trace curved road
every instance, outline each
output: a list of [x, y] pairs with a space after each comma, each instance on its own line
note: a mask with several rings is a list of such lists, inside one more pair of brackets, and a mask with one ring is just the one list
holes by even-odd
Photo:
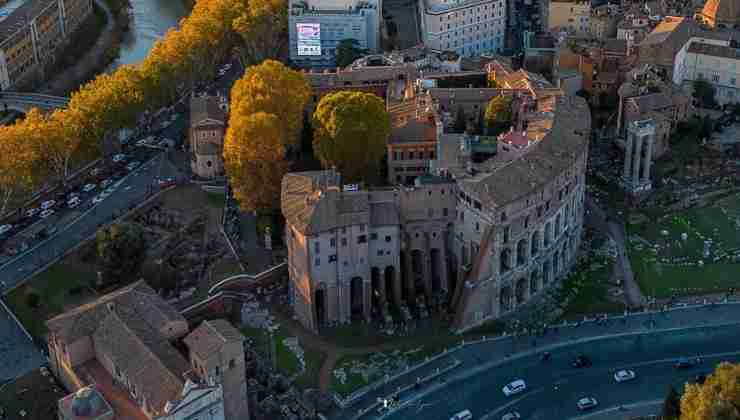
[[[599, 402], [599, 410], [646, 401], [663, 399], [670, 384], [680, 389], [682, 384], [699, 374], [709, 373], [719, 361], [740, 361], [740, 323], [730, 325], [692, 328], [634, 334], [593, 340], [552, 350], [552, 360], [546, 363], [540, 362], [538, 354], [518, 357], [502, 364], [484, 367], [480, 365], [464, 372], [454, 373], [401, 405], [399, 409], [382, 418], [389, 420], [415, 419], [436, 420], [447, 420], [455, 413], [466, 408], [472, 411], [475, 419], [498, 420], [508, 411], [518, 411], [524, 419], [556, 420], [573, 418], [583, 415], [576, 407], [576, 401], [583, 396], [594, 396]], [[522, 394], [508, 398], [500, 391], [504, 385], [519, 377], [527, 382], [528, 389]], [[702, 355], [702, 363], [690, 369], [679, 371], [672, 366], [677, 357], [692, 356]], [[633, 369], [639, 376], [635, 381], [618, 384], [612, 378], [614, 371], [625, 368]], [[591, 368], [575, 369], [568, 364], [579, 353], [587, 354], [594, 364]], [[625, 411], [624, 416], [615, 418], [628, 418], [629, 411]]]

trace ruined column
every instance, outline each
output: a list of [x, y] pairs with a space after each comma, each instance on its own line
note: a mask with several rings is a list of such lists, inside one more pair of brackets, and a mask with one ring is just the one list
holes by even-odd
[[393, 273], [394, 278], [393, 281], [393, 298], [396, 305], [400, 307], [402, 297], [402, 293], [401, 289], [403, 286], [401, 283], [401, 271], [402, 267], [394, 268]]
[[432, 295], [431, 262], [431, 254], [429, 251], [429, 246], [427, 245], [425, 251], [422, 251], [421, 256], [422, 275], [426, 298], [430, 299]]
[[632, 156], [633, 140], [634, 136], [629, 132], [626, 137], [625, 154], [623, 170], [623, 177], [625, 180], [629, 180], [631, 173]]
[[415, 279], [413, 269], [413, 257], [412, 252], [406, 251], [405, 265], [404, 269], [406, 270], [406, 282], [405, 286], [407, 289], [409, 300], [405, 303], [410, 304], [415, 302], [416, 293], [415, 288]]
[[368, 323], [371, 319], [371, 305], [372, 299], [371, 301], [372, 285], [370, 279], [363, 279], [363, 299], [362, 297], [363, 304], [363, 316]]
[[635, 136], [634, 143], [635, 141], [635, 149], [633, 153], [632, 174], [631, 179], [631, 183], [635, 184], [639, 179], [639, 173], [640, 165], [642, 157], [641, 158], [642, 146], [642, 140], [639, 136]]
[[441, 261], [439, 263], [440, 287], [443, 289], [448, 291], [448, 294], [453, 292], [449, 290], [449, 274], [447, 262], [447, 257], [446, 248], [444, 243], [442, 243], [440, 248], [440, 253], [439, 253]]
[[645, 168], [644, 173], [642, 179], [643, 181], [650, 182], [650, 172], [652, 161], [652, 156], [654, 144], [655, 136], [654, 134], [645, 137], [645, 141], [647, 142], [646, 149], [645, 164], [644, 162]]

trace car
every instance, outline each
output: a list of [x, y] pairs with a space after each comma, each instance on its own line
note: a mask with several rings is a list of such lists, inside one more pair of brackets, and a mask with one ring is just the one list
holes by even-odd
[[507, 397], [513, 395], [520, 393], [526, 390], [526, 384], [522, 379], [518, 379], [503, 387], [502, 391]]
[[45, 219], [49, 217], [55, 213], [56, 212], [52, 209], [49, 209], [45, 210], [40, 213], [40, 217], [43, 219]]
[[70, 192], [67, 196], [67, 201], [77, 198], [79, 199], [80, 195], [80, 193], [76, 192]]
[[123, 162], [127, 159], [127, 156], [124, 154], [117, 154], [112, 157], [112, 161], [116, 163]]
[[91, 184], [87, 184], [82, 188], [83, 192], [90, 192], [94, 190], [97, 186], [95, 184], [89, 183]]
[[232, 66], [232, 64], [230, 63], [226, 63], [223, 67], [223, 69], [228, 71]]
[[691, 367], [692, 365], [691, 361], [687, 358], [679, 358], [676, 362], [674, 366], [677, 369], [686, 369]]
[[42, 202], [40, 206], [41, 210], [47, 210], [55, 206], [56, 204], [56, 200], [49, 200]]
[[92, 176], [96, 176], [100, 174], [102, 172], [102, 168], [96, 168], [98, 167], [94, 168], [90, 171], [90, 175]]
[[619, 370], [614, 374], [614, 378], [616, 382], [620, 383], [622, 382], [626, 382], [632, 380], [636, 378], [636, 375], [634, 371], [630, 370]]
[[135, 161], [131, 162], [126, 166], [127, 170], [132, 171], [137, 168], [140, 164], [138, 161]]
[[25, 213], [26, 217], [32, 217], [34, 216], [40, 211], [39, 208], [31, 208], [27, 210], [26, 211]]
[[67, 203], [68, 208], [76, 208], [81, 202], [82, 201], [78, 198], [80, 197], [72, 197]]
[[100, 193], [93, 198], [92, 201], [93, 204], [97, 204], [103, 201], [103, 200], [108, 197], [102, 193]]
[[106, 179], [102, 181], [100, 185], [102, 189], [104, 189], [106, 188], [114, 182], [114, 180], [112, 179]]
[[467, 409], [466, 409], [454, 414], [451, 418], [450, 416], [450, 420], [472, 420], [473, 418], [471, 411]]
[[519, 420], [521, 419], [521, 415], [517, 412], [508, 412], [502, 416], [501, 420]]
[[598, 401], [593, 397], [585, 397], [578, 400], [577, 405], [578, 409], [584, 411], [584, 410], [588, 410], [594, 408], [598, 405]]
[[587, 367], [591, 365], [591, 361], [590, 360], [587, 356], [583, 355], [579, 355], [571, 362], [571, 366], [575, 368], [580, 368]]
[[8, 232], [13, 229], [13, 225], [11, 224], [5, 224], [0, 226], [0, 234], [4, 234]]
[[104, 190], [103, 193], [106, 197], [110, 195], [115, 192], [115, 188], [114, 186], [110, 186]]

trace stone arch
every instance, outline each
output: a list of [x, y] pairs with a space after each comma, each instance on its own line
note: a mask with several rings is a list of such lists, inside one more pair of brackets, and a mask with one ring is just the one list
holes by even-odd
[[328, 319], [326, 293], [325, 286], [322, 282], [314, 291], [314, 307], [316, 318], [317, 328], [326, 324]]
[[512, 269], [512, 263], [511, 258], [512, 260], [511, 250], [508, 248], [504, 248], [500, 254], [500, 273], [505, 273]]
[[384, 288], [383, 279], [381, 279], [380, 268], [376, 267], [371, 267], [371, 308], [374, 314], [376, 311], [379, 315], [381, 309], [385, 302], [385, 292]]
[[547, 222], [545, 226], [544, 235], [544, 244], [543, 248], [547, 248], [549, 246], [552, 239], [552, 226], [551, 222]]
[[500, 296], [499, 301], [502, 313], [508, 311], [512, 308], [512, 295], [511, 286], [505, 286], [500, 289]]
[[518, 305], [524, 303], [527, 297], [527, 283], [526, 278], [522, 277], [517, 280], [515, 288], [516, 304]]
[[522, 238], [517, 244], [516, 251], [517, 249], [517, 257], [516, 262], [518, 266], [524, 265], [527, 261], [527, 242], [526, 238]]
[[539, 252], [539, 243], [541, 239], [539, 230], [535, 230], [531, 235], [530, 254], [532, 257], [536, 256]]
[[437, 293], [441, 291], [443, 287], [443, 277], [446, 273], [443, 273], [443, 263], [440, 249], [436, 248], [432, 248], [430, 251], [430, 267], [431, 285], [433, 293]]
[[535, 294], [539, 291], [539, 283], [540, 279], [539, 278], [540, 276], [537, 268], [530, 273], [529, 291], [530, 295], [531, 296]]
[[354, 319], [359, 319], [363, 318], [364, 302], [363, 279], [358, 276], [351, 278], [350, 285], [350, 301], [351, 317]]

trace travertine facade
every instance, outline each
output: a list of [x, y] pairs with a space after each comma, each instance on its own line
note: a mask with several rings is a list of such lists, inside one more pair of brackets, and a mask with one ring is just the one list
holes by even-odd
[[29, 0], [0, 22], [0, 90], [6, 90], [17, 87], [43, 75], [48, 66], [54, 63], [59, 49], [64, 45], [71, 35], [92, 12], [92, 0]]
[[[431, 175], [417, 177], [414, 186], [368, 191], [342, 185], [339, 173], [328, 171], [287, 174], [282, 183], [282, 210], [286, 220], [286, 235], [292, 302], [297, 317], [307, 328], [317, 331], [322, 324], [348, 322], [354, 319], [390, 321], [394, 318], [424, 317], [429, 311], [449, 304], [455, 308], [455, 330], [465, 330], [488, 320], [508, 315], [565, 275], [573, 264], [582, 229], [584, 185], [590, 127], [588, 107], [583, 99], [567, 97], [537, 76], [497, 66], [496, 81], [507, 89], [458, 89], [432, 89], [420, 96], [439, 127], [435, 157], [430, 164]], [[503, 94], [513, 96], [516, 136], [525, 138], [515, 150], [500, 145], [498, 153], [490, 138], [449, 131], [451, 121], [443, 110], [459, 104], [471, 110], [479, 109], [492, 97]], [[472, 159], [478, 147], [486, 150], [487, 160]]]
[[189, 133], [191, 154], [191, 168], [194, 174], [206, 179], [224, 175], [223, 152], [223, 145], [226, 128], [226, 115], [227, 107], [226, 102], [223, 98], [215, 96], [192, 96], [190, 104], [190, 129]]

